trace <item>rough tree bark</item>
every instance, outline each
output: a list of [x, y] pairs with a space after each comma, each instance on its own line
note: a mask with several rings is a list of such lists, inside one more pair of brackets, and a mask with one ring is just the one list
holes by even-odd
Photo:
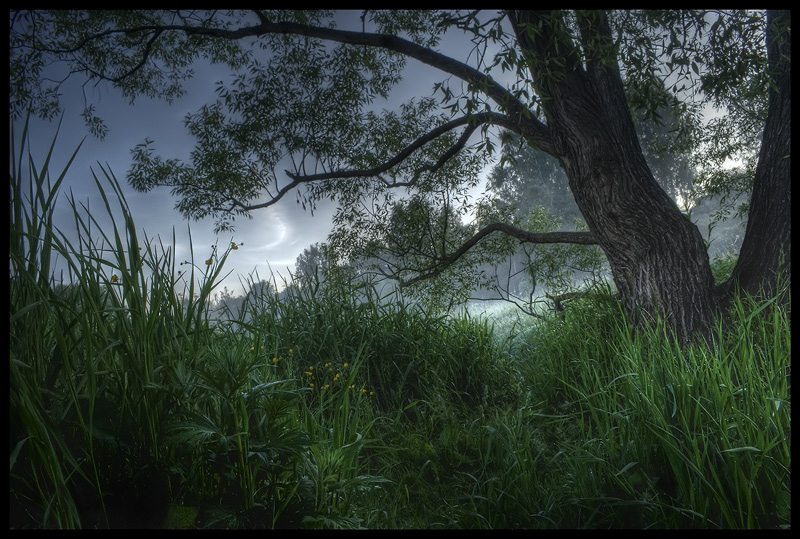
[[[698, 228], [684, 217], [677, 206], [658, 185], [644, 159], [625, 98], [621, 76], [614, 62], [603, 64], [598, 46], [598, 58], [582, 63], [560, 17], [549, 12], [512, 12], [517, 38], [528, 55], [528, 61], [552, 135], [554, 150], [566, 173], [577, 204], [608, 260], [622, 301], [629, 315], [640, 324], [659, 315], [683, 342], [696, 332], [707, 333], [718, 306], [707, 252]], [[603, 14], [580, 16], [583, 43], [610, 41], [610, 30]], [[549, 30], [542, 33], [527, 31], [540, 25]], [[553, 60], [566, 57], [563, 67]]]
[[779, 270], [783, 271], [782, 277], [790, 282], [791, 276], [790, 236], [791, 216], [791, 158], [791, 74], [790, 63], [791, 43], [788, 35], [780, 36], [780, 28], [790, 24], [790, 11], [780, 11], [767, 13], [767, 47], [769, 64], [775, 79], [775, 86], [770, 92], [768, 113], [759, 155], [745, 236], [737, 264], [728, 283], [722, 292], [727, 296], [735, 292], [736, 284], [748, 293], [754, 295], [764, 294], [770, 296], [777, 292]]

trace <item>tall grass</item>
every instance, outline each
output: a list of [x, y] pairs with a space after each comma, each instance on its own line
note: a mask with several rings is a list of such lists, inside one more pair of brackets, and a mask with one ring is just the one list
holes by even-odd
[[[100, 166], [101, 177], [92, 174], [103, 203], [105, 221], [71, 198], [74, 232], [64, 234], [51, 221], [60, 180], [49, 185], [48, 159], [40, 172], [29, 155], [30, 175], [23, 179], [24, 148], [11, 173], [11, 423], [11, 505], [23, 509], [13, 527], [157, 527], [169, 520], [170, 506], [196, 506], [191, 525], [207, 527], [357, 527], [373, 521], [375, 512], [363, 498], [386, 482], [360, 454], [376, 444], [369, 432], [382, 415], [437, 406], [440, 399], [465, 404], [488, 397], [478, 364], [494, 370], [486, 326], [471, 335], [402, 304], [380, 307], [374, 289], [366, 288], [360, 301], [349, 287], [309, 281], [281, 299], [263, 293], [246, 305], [242, 319], [211, 324], [208, 304], [231, 248], [197, 266], [191, 259], [186, 273], [178, 272], [171, 248], [139, 237], [118, 181], [112, 172]], [[56, 281], [50, 261], [58, 256], [69, 274], [64, 282]], [[458, 346], [448, 347], [442, 336]]]
[[[56, 419], [49, 414], [49, 404], [55, 379], [64, 364], [64, 344], [60, 348], [52, 343], [58, 332], [50, 318], [51, 307], [47, 293], [52, 250], [53, 196], [65, 174], [60, 175], [50, 190], [47, 168], [53, 149], [51, 145], [41, 171], [36, 169], [31, 160], [28, 176], [28, 191], [24, 192], [23, 167], [26, 162], [24, 144], [17, 152], [12, 131], [11, 159], [10, 263], [12, 276], [9, 292], [10, 304], [10, 331], [11, 443], [10, 463], [12, 483], [12, 519], [15, 515], [15, 498], [24, 506], [29, 499], [40, 503], [41, 519], [60, 527], [75, 527], [78, 519], [75, 504], [67, 485], [80, 468], [63, 435], [53, 426]], [[52, 356], [54, 361], [28, 360]], [[19, 479], [19, 490], [15, 492], [14, 479]], [[22, 205], [23, 193], [27, 196], [27, 205]], [[27, 121], [21, 138], [27, 136]], [[67, 166], [75, 159], [73, 153]], [[25, 473], [17, 473], [24, 467]], [[25, 338], [34, 335], [40, 338]]]
[[569, 479], [562, 487], [569, 499], [559, 520], [565, 525], [588, 527], [622, 526], [645, 527], [770, 528], [790, 523], [790, 390], [788, 378], [790, 359], [789, 307], [745, 299], [734, 302], [731, 324], [717, 326], [716, 342], [683, 349], [670, 341], [662, 324], [642, 333], [632, 331], [614, 305], [594, 302], [572, 310], [556, 335], [543, 336], [536, 345], [529, 376], [547, 413], [557, 417], [554, 442], [559, 448], [556, 461]]
[[431, 422], [437, 415], [467, 417], [477, 408], [512, 403], [519, 392], [512, 378], [509, 357], [496, 348], [488, 322], [435, 315], [421, 307], [379, 297], [372, 285], [344, 283], [307, 276], [280, 296], [272, 293], [248, 298], [238, 314], [237, 326], [255, 335], [272, 335], [281, 342], [270, 352], [277, 368], [285, 375], [304, 380], [306, 392], [304, 412], [306, 430], [319, 439], [303, 460], [315, 491], [316, 515], [307, 523], [328, 527], [387, 523], [386, 511], [373, 508], [386, 489], [396, 489], [396, 484], [386, 485], [382, 456], [396, 456], [395, 441], [386, 430]]
[[[438, 314], [394, 297], [380, 297], [373, 285], [339, 274], [301, 278], [278, 293], [253, 285], [240, 311], [212, 320], [209, 304], [233, 247], [176, 265], [174, 247], [139, 236], [117, 179], [103, 166], [94, 180], [102, 199], [102, 218], [70, 197], [74, 229], [66, 234], [52, 223], [57, 193], [69, 165], [50, 183], [50, 152], [39, 169], [25, 151], [26, 127], [20, 149], [12, 143], [10, 236], [10, 469], [11, 527], [80, 528], [558, 528], [562, 527], [765, 528], [790, 526], [790, 304], [744, 299], [734, 303], [730, 323], [718, 326], [713, 343], [681, 349], [666, 338], [663, 325], [633, 333], [616, 303], [603, 291], [576, 300], [563, 313], [497, 334], [490, 318]], [[66, 280], [55, 279], [56, 259], [66, 267]]]
[[[100, 166], [104, 181], [92, 173], [111, 225], [102, 227], [98, 218], [70, 198], [76, 228], [72, 235], [62, 233], [53, 223], [56, 194], [68, 166], [51, 185], [48, 167], [52, 148], [40, 170], [25, 149], [27, 123], [18, 154], [12, 142], [10, 280], [11, 325], [10, 362], [11, 392], [11, 489], [13, 525], [67, 528], [90, 527], [159, 526], [170, 502], [204, 503], [236, 483], [244, 498], [235, 502], [242, 513], [253, 508], [257, 489], [263, 487], [255, 478], [274, 454], [296, 453], [308, 443], [303, 435], [282, 430], [291, 410], [282, 403], [296, 388], [284, 390], [276, 380], [259, 379], [252, 373], [265, 359], [238, 348], [223, 348], [208, 319], [208, 302], [229, 251], [199, 269], [191, 260], [188, 275], [176, 273], [173, 249], [146, 239], [140, 243], [130, 211], [114, 174]], [[210, 472], [218, 455], [201, 442], [187, 449], [181, 428], [192, 419], [196, 420], [194, 436], [201, 439], [210, 430], [222, 437], [213, 441], [217, 450], [232, 438], [239, 461], [227, 465], [224, 480]], [[57, 257], [67, 266], [67, 282], [56, 282], [52, 262]], [[263, 449], [264, 437], [281, 446], [272, 453]], [[175, 292], [181, 278], [186, 285], [182, 296]], [[266, 407], [273, 413], [266, 422], [261, 414]]]

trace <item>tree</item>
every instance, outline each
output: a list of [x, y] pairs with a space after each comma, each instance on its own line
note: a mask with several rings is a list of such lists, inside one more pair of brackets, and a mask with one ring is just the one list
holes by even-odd
[[[521, 242], [599, 244], [608, 260], [623, 306], [635, 322], [661, 315], [681, 341], [708, 330], [714, 317], [737, 290], [776, 292], [780, 270], [790, 276], [790, 13], [670, 11], [511, 11], [495, 12], [368, 11], [347, 13], [357, 30], [339, 30], [333, 13], [325, 11], [175, 12], [11, 12], [11, 114], [19, 114], [24, 102], [45, 117], [57, 111], [57, 87], [42, 84], [42, 70], [50, 61], [62, 61], [91, 80], [110, 82], [128, 96], [178, 97], [193, 61], [200, 57], [228, 64], [238, 72], [232, 84], [218, 86], [219, 99], [186, 118], [187, 127], [198, 142], [189, 164], [156, 156], [149, 141], [136, 149], [128, 180], [140, 190], [169, 185], [179, 200], [177, 207], [188, 217], [216, 216], [220, 227], [230, 226], [233, 218], [275, 204], [290, 192], [313, 211], [315, 201], [332, 197], [340, 204], [335, 224], [368, 230], [377, 205], [388, 209], [405, 192], [460, 201], [458, 212], [465, 212], [464, 190], [477, 184], [478, 173], [492, 155], [497, 129], [511, 132], [558, 161], [589, 231], [534, 234], [505, 222], [482, 223], [460, 247], [436, 256], [405, 283], [439, 273], [489, 236], [501, 232]], [[632, 120], [633, 109], [653, 117], [664, 104], [685, 107], [697, 120], [694, 127], [678, 133], [678, 142], [705, 141], [723, 158], [742, 148], [723, 134], [734, 125], [752, 135], [764, 110], [763, 134], [752, 190], [748, 224], [739, 262], [727, 283], [715, 287], [701, 234], [657, 183], [646, 160]], [[408, 61], [422, 62], [447, 78], [434, 86], [438, 99], [421, 96], [404, 103], [398, 110], [375, 112], [374, 100], [388, 98]], [[729, 107], [731, 122], [706, 129], [698, 119], [705, 104]], [[456, 60], [436, 50], [442, 39], [461, 34], [466, 40], [469, 60]], [[103, 129], [90, 108], [84, 114], [97, 133]]]
[[328, 272], [334, 264], [328, 245], [324, 243], [316, 243], [311, 245], [307, 248], [297, 257], [295, 265], [295, 276], [301, 279], [312, 279], [316, 276], [323, 278]]
[[538, 151], [527, 145], [522, 137], [515, 137], [504, 142], [501, 149], [502, 155], [500, 163], [491, 169], [488, 179], [487, 186], [490, 191], [501, 203], [515, 207], [515, 212], [520, 218], [530, 211], [530, 206], [541, 206], [563, 219], [568, 223], [581, 216], [569, 188], [567, 178], [557, 159], [545, 153]]
[[[528, 146], [520, 136], [510, 136], [503, 140], [501, 162], [492, 168], [487, 184], [488, 190], [499, 204], [513, 208], [513, 215], [524, 222], [521, 227], [531, 231], [544, 232], [565, 226], [571, 231], [582, 224], [581, 214], [569, 189], [567, 177], [556, 158]], [[589, 246], [530, 245], [523, 243], [509, 259], [510, 264], [496, 267], [493, 290], [503, 298], [511, 301], [531, 315], [535, 315], [534, 304], [544, 302], [544, 298], [574, 297], [573, 280], [576, 276], [585, 280], [595, 281], [601, 270], [602, 260], [597, 258]], [[695, 177], [695, 169], [690, 151], [676, 147], [674, 134], [683, 128], [684, 123], [691, 122], [691, 118], [681, 112], [681, 108], [662, 106], [648, 117], [643, 110], [633, 111], [633, 119], [646, 160], [656, 180], [664, 191], [685, 210], [694, 207], [692, 195]], [[664, 94], [668, 90], [663, 86], [660, 91]], [[542, 297], [542, 287], [548, 292]]]
[[[531, 205], [543, 207], [569, 224], [581, 216], [569, 189], [567, 177], [556, 158], [528, 146], [520, 136], [509, 136], [503, 143], [500, 163], [493, 167], [489, 176], [488, 189], [503, 203], [517, 205], [516, 213], [527, 213]], [[676, 148], [674, 133], [685, 128], [684, 123], [691, 122], [691, 118], [682, 118], [681, 110], [662, 107], [657, 111], [653, 111], [656, 117], [647, 117], [642, 110], [632, 111], [634, 122], [647, 163], [660, 186], [674, 200], [688, 203], [691, 196], [695, 173], [689, 148]], [[662, 93], [667, 93], [666, 88], [662, 88]]]

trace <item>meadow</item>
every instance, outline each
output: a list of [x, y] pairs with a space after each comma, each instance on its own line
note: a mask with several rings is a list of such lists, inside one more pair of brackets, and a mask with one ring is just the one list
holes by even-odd
[[[594, 290], [545, 320], [525, 319], [499, 327], [491, 317], [436, 312], [398, 299], [382, 298], [366, 283], [356, 291], [346, 282], [308, 278], [289, 294], [251, 294], [237, 316], [221, 317], [208, 308], [234, 244], [182, 265], [174, 259], [174, 246], [139, 237], [116, 177], [104, 167], [95, 179], [114, 227], [103, 227], [73, 199], [74, 229], [67, 235], [53, 225], [54, 199], [66, 169], [49, 174], [49, 157], [38, 168], [12, 139], [10, 246], [10, 528], [236, 528], [498, 529], [519, 528], [790, 528], [791, 516], [790, 303], [744, 298], [732, 307], [731, 324], [718, 326], [712, 343], [679, 348], [656, 323], [646, 331], [633, 331], [606, 289]], [[715, 263], [716, 278], [724, 280], [736, 258], [725, 258]], [[54, 276], [55, 260], [68, 264], [68, 278]]]

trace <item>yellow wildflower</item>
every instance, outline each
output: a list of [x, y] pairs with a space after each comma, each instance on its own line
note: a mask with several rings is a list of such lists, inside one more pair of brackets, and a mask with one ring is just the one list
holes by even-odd
[[205, 262], [206, 265], [210, 266], [212, 264], [213, 260], [214, 259], [210, 258], [205, 261]]
[[114, 283], [118, 282], [118, 276], [115, 274], [113, 274], [111, 279], [112, 283]]
[[238, 245], [234, 242], [232, 242], [231, 245], [232, 250], [238, 250]]

